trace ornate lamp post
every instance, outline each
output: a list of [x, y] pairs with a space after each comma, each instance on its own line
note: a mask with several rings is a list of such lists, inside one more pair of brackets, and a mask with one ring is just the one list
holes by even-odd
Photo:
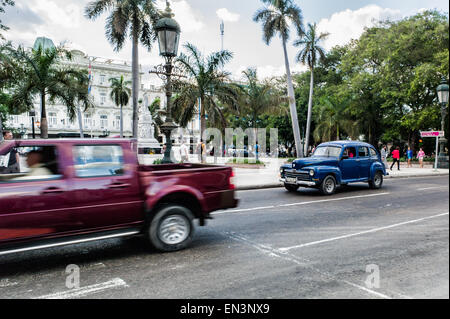
[[171, 158], [172, 145], [171, 136], [171, 132], [178, 127], [174, 122], [172, 118], [171, 106], [172, 88], [172, 77], [183, 77], [179, 74], [176, 74], [175, 69], [172, 63], [173, 59], [177, 56], [181, 29], [178, 23], [173, 19], [173, 15], [168, 1], [166, 1], [166, 8], [162, 18], [158, 20], [154, 28], [157, 33], [159, 45], [160, 55], [165, 58], [165, 65], [156, 66], [154, 71], [149, 72], [153, 74], [157, 74], [160, 78], [166, 82], [165, 89], [166, 90], [167, 106], [165, 123], [161, 124], [161, 130], [166, 138], [166, 147], [162, 163], [165, 164], [172, 163]]
[[29, 113], [30, 118], [31, 116], [32, 124], [32, 138], [35, 139], [35, 118], [36, 114], [35, 110], [31, 110]]
[[[449, 87], [445, 78], [443, 78], [440, 85], [437, 88], [437, 93], [439, 101], [441, 105], [441, 130], [444, 131], [445, 129], [445, 119], [447, 112], [446, 105], [448, 104], [449, 96]], [[445, 146], [447, 142], [446, 138], [441, 138], [441, 143], [439, 157], [445, 157], [446, 155], [445, 150]]]

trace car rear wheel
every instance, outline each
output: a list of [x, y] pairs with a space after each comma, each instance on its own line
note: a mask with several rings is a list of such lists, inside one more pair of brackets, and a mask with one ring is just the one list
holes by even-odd
[[337, 186], [336, 180], [333, 176], [329, 175], [323, 181], [320, 187], [320, 190], [322, 194], [327, 195], [331, 195], [335, 193]]
[[193, 214], [189, 209], [183, 206], [172, 204], [164, 206], [158, 210], [156, 214], [147, 227], [146, 232], [146, 236], [153, 247], [163, 252], [171, 252], [184, 249], [192, 242], [194, 231]]
[[376, 172], [372, 181], [369, 181], [369, 184], [370, 188], [375, 189], [380, 189], [382, 187], [383, 181], [383, 176], [381, 172]]
[[295, 192], [299, 189], [299, 185], [288, 184], [284, 184], [285, 188], [290, 192]]

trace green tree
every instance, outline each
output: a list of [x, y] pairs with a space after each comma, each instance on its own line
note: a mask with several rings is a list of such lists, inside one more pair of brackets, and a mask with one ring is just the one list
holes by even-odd
[[41, 44], [36, 49], [26, 50], [20, 46], [16, 49], [10, 47], [7, 49], [12, 57], [16, 62], [15, 78], [11, 79], [8, 83], [9, 87], [8, 90], [11, 97], [8, 102], [8, 107], [10, 111], [16, 114], [26, 111], [32, 106], [35, 96], [39, 95], [41, 106], [41, 138], [48, 138], [48, 127], [46, 111], [46, 104], [48, 100], [51, 103], [58, 101], [67, 107], [67, 112], [71, 121], [75, 118], [78, 107], [81, 105], [85, 110], [92, 106], [92, 102], [88, 94], [88, 76], [87, 71], [64, 66], [63, 60], [72, 60], [71, 54], [62, 47], [56, 47], [44, 49]]
[[261, 0], [266, 6], [258, 10], [255, 14], [253, 20], [256, 22], [262, 22], [263, 34], [263, 39], [268, 46], [277, 33], [281, 38], [285, 61], [289, 102], [294, 136], [297, 153], [298, 156], [303, 157], [303, 152], [301, 144], [300, 132], [294, 90], [287, 52], [287, 44], [290, 34], [290, 23], [292, 23], [297, 32], [298, 36], [303, 36], [304, 34], [301, 9], [292, 2], [292, 0]]
[[111, 84], [111, 89], [110, 97], [114, 102], [116, 106], [120, 107], [120, 138], [123, 138], [123, 107], [128, 105], [130, 96], [131, 94], [131, 90], [128, 86], [133, 82], [124, 80], [123, 74], [120, 78], [110, 78], [109, 80]]
[[[0, 0], [0, 14], [6, 13], [4, 7], [9, 6], [14, 6], [15, 4], [16, 3], [12, 0]], [[10, 29], [7, 26], [3, 25], [1, 18], [0, 20], [0, 31], [6, 31]], [[0, 39], [4, 39], [3, 35], [0, 32]]]
[[318, 33], [317, 28], [317, 23], [312, 24], [308, 24], [308, 29], [304, 37], [294, 42], [294, 46], [298, 46], [302, 47], [301, 51], [297, 54], [297, 61], [308, 66], [310, 70], [310, 87], [308, 107], [307, 123], [305, 137], [305, 154], [307, 154], [309, 149], [310, 139], [311, 126], [314, 82], [314, 68], [317, 63], [319, 58], [323, 60], [325, 57], [325, 49], [318, 44], [329, 36], [329, 33]]
[[159, 97], [157, 97], [148, 107], [154, 123], [155, 123], [155, 130], [154, 137], [157, 139], [159, 135], [161, 125], [164, 123], [161, 117], [160, 110], [161, 112], [161, 101]]
[[226, 117], [223, 111], [223, 107], [229, 107], [237, 109], [238, 89], [235, 85], [229, 82], [229, 73], [223, 70], [224, 65], [232, 59], [233, 55], [231, 52], [226, 50], [212, 53], [205, 58], [198, 49], [193, 45], [188, 43], [184, 45], [187, 53], [181, 53], [175, 63], [183, 69], [188, 76], [188, 81], [179, 81], [177, 87], [177, 93], [173, 101], [173, 107], [174, 117], [179, 119], [178, 123], [184, 127], [192, 120], [198, 109], [198, 101], [200, 105], [201, 131], [202, 136], [207, 127], [206, 116], [209, 122], [215, 125], [226, 126]]
[[[242, 73], [246, 79], [245, 84], [241, 85], [241, 93], [239, 101], [239, 108], [240, 114], [245, 116], [250, 119], [254, 130], [255, 136], [257, 140], [257, 129], [259, 117], [266, 113], [273, 113], [271, 114], [281, 113], [284, 109], [280, 106], [283, 101], [282, 97], [278, 94], [274, 88], [269, 82], [261, 83], [258, 80], [256, 68], [249, 68]], [[256, 159], [258, 162], [258, 152], [256, 155]]]
[[133, 122], [132, 128], [133, 138], [137, 138], [138, 130], [138, 114], [139, 84], [140, 78], [139, 71], [139, 53], [138, 49], [139, 43], [143, 45], [150, 51], [152, 47], [152, 43], [156, 40], [156, 35], [153, 29], [153, 26], [161, 15], [156, 8], [153, 0], [97, 0], [89, 3], [85, 9], [85, 16], [90, 19], [95, 19], [105, 12], [109, 13], [105, 26], [107, 39], [113, 46], [115, 51], [120, 51], [123, 47], [128, 35], [130, 36], [132, 43], [132, 92]]

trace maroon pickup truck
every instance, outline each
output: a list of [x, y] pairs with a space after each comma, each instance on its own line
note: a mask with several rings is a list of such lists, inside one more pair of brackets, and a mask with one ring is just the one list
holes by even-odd
[[78, 139], [62, 140], [37, 140], [5, 141], [0, 144], [0, 174], [0, 255], [17, 252], [110, 238], [141, 235], [154, 247], [161, 251], [176, 251], [187, 247], [192, 240], [194, 232], [194, 219], [199, 219], [199, 226], [204, 226], [212, 211], [237, 207], [233, 182], [233, 170], [229, 167], [193, 164], [176, 164], [143, 166], [138, 164], [135, 140], [109, 139]]

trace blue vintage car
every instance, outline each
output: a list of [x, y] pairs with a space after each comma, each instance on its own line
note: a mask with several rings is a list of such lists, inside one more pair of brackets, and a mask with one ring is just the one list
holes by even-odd
[[379, 153], [372, 145], [366, 143], [351, 141], [337, 141], [320, 144], [311, 157], [296, 160], [291, 164], [283, 165], [280, 169], [281, 180], [288, 191], [294, 192], [298, 190], [300, 186], [318, 188], [324, 195], [330, 195], [334, 193], [339, 186], [359, 182], [367, 182], [371, 188], [378, 189], [382, 187], [384, 176], [388, 175]]

